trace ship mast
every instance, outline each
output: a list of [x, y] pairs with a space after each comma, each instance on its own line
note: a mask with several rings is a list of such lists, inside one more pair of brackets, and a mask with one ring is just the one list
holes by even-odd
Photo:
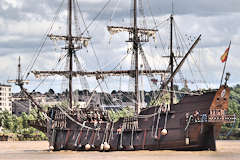
[[90, 37], [72, 36], [72, 0], [68, 0], [68, 33], [66, 36], [60, 35], [55, 35], [51, 34], [47, 36], [52, 40], [64, 40], [68, 42], [68, 46], [64, 49], [67, 49], [70, 62], [69, 63], [69, 71], [32, 71], [37, 78], [44, 76], [50, 76], [59, 75], [67, 77], [69, 80], [69, 107], [72, 108], [72, 77], [89, 76], [95, 76], [97, 80], [105, 76], [112, 76], [127, 75], [135, 78], [135, 115], [137, 115], [139, 111], [139, 74], [145, 75], [149, 75], [149, 73], [153, 74], [162, 74], [167, 73], [170, 71], [162, 70], [152, 70], [149, 66], [140, 72], [139, 73], [139, 68], [138, 64], [139, 54], [143, 55], [143, 49], [139, 50], [140, 44], [142, 42], [149, 42], [149, 37], [155, 39], [155, 35], [158, 30], [154, 29], [138, 28], [137, 23], [137, 0], [134, 0], [134, 5], [133, 9], [134, 13], [134, 22], [133, 26], [129, 27], [119, 26], [121, 27], [115, 26], [107, 26], [108, 30], [110, 34], [114, 34], [120, 32], [129, 32], [129, 39], [125, 42], [131, 42], [133, 46], [132, 45], [133, 50], [132, 54], [134, 55], [135, 60], [135, 64], [134, 68], [130, 70], [110, 71], [95, 71], [91, 72], [81, 71], [73, 71], [73, 66], [72, 61], [73, 55], [75, 50], [80, 48], [74, 46], [73, 42], [79, 41], [82, 43], [90, 41]]
[[18, 64], [18, 77], [17, 80], [19, 84], [21, 80], [22, 80], [21, 75], [21, 59], [19, 55]]
[[137, 21], [137, 0], [134, 0], [134, 18], [133, 35], [133, 53], [135, 56], [135, 97], [136, 95], [135, 100], [135, 114], [137, 115], [139, 111], [139, 82], [138, 83], [139, 79], [139, 75], [138, 62], [138, 38]]
[[69, 21], [68, 26], [68, 55], [70, 60], [69, 65], [69, 107], [72, 108], [72, 67], [73, 69], [72, 58], [73, 47], [72, 38], [72, 0], [68, 0], [68, 23]]
[[[173, 45], [173, 33], [172, 35], [173, 31], [173, 16], [171, 13], [170, 20], [170, 71], [171, 75], [173, 74], [174, 70], [174, 65], [173, 60], [174, 60]], [[173, 78], [170, 83], [170, 106], [174, 105], [173, 104], [173, 95], [174, 97], [173, 91], [174, 89]]]
[[16, 85], [23, 86], [24, 84], [28, 84], [30, 82], [28, 80], [24, 80], [22, 79], [21, 70], [21, 59], [19, 55], [18, 62], [18, 67], [17, 68], [18, 76], [16, 80], [9, 80], [6, 82], [11, 83], [15, 83]]

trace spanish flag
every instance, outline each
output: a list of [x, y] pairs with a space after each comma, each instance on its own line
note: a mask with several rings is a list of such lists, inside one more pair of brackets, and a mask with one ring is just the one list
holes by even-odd
[[227, 59], [229, 51], [229, 46], [225, 51], [223, 55], [221, 57], [221, 62], [223, 62], [227, 61]]
[[221, 61], [222, 63], [227, 61], [228, 55], [230, 49], [231, 41], [230, 42], [230, 43], [228, 47], [225, 51], [223, 55], [221, 57]]

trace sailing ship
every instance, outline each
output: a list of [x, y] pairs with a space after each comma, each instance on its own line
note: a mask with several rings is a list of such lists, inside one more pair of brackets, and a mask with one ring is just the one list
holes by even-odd
[[[235, 116], [227, 114], [230, 90], [227, 84], [230, 74], [226, 74], [225, 83], [220, 85], [218, 89], [205, 92], [186, 95], [178, 102], [174, 104], [174, 79], [188, 57], [201, 38], [201, 34], [196, 38], [177, 66], [174, 66], [176, 56], [173, 51], [173, 15], [169, 17], [170, 25], [170, 45], [169, 66], [167, 70], [152, 70], [147, 62], [144, 63], [144, 69], [140, 69], [139, 58], [140, 56], [145, 59], [142, 43], [147, 43], [151, 37], [155, 36], [157, 29], [138, 28], [137, 9], [138, 4], [137, 0], [133, 0], [133, 25], [129, 27], [109, 26], [107, 28], [111, 35], [120, 32], [129, 32], [129, 38], [127, 42], [132, 44], [131, 51], [133, 65], [130, 70], [119, 70], [105, 71], [101, 70], [89, 72], [82, 70], [80, 65], [77, 71], [73, 71], [73, 59], [76, 58], [76, 51], [87, 45], [91, 37], [83, 37], [81, 34], [74, 36], [72, 31], [73, 15], [74, 5], [78, 1], [74, 0], [68, 0], [68, 27], [67, 35], [60, 35], [48, 34], [48, 37], [53, 40], [59, 39], [66, 42], [65, 48], [69, 62], [68, 65], [68, 70], [60, 71], [31, 71], [36, 77], [43, 76], [54, 76], [59, 75], [68, 78], [68, 106], [64, 108], [59, 104], [45, 112], [42, 108], [27, 91], [24, 87], [24, 82], [20, 79], [16, 81], [22, 90], [45, 117], [45, 120], [39, 120], [31, 124], [35, 127], [43, 131], [47, 134], [49, 142], [49, 148], [56, 151], [61, 150], [117, 151], [128, 150], [160, 150], [164, 149], [177, 150], [216, 150], [215, 140], [220, 130], [223, 123], [233, 123]], [[102, 79], [106, 76], [117, 76], [119, 75], [127, 75], [134, 79], [134, 110], [134, 114], [119, 119], [115, 121], [110, 117], [107, 111], [103, 110], [100, 104], [96, 104], [89, 107], [90, 101], [89, 99], [86, 108], [76, 108], [73, 103], [72, 86], [73, 77], [81, 77], [84, 82], [86, 76], [94, 76], [97, 80]], [[170, 75], [165, 77], [153, 98], [152, 103], [143, 108], [140, 107], [139, 80], [139, 75], [148, 75], [150, 78], [150, 85], [155, 86], [154, 74]], [[169, 102], [161, 101], [166, 93], [170, 94]]]

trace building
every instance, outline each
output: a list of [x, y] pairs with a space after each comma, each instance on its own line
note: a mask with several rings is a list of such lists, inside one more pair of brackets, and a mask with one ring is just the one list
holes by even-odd
[[12, 101], [12, 114], [14, 114], [18, 116], [20, 116], [23, 112], [28, 114], [29, 113], [30, 113], [31, 108], [31, 104], [30, 100], [24, 99], [19, 99], [21, 100], [16, 100]]
[[11, 90], [11, 86], [9, 85], [0, 84], [0, 112], [1, 112], [5, 110], [10, 111], [8, 112], [12, 112], [12, 100], [11, 102], [12, 95]]
[[31, 107], [31, 103], [26, 97], [24, 94], [25, 93], [19, 92], [21, 93], [13, 93], [12, 96], [12, 114], [14, 114], [18, 116], [19, 116], [24, 112], [28, 114], [30, 111]]

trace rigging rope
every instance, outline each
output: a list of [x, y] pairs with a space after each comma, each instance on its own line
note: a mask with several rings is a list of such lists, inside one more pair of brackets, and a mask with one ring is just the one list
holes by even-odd
[[130, 146], [132, 149], [133, 147], [133, 140], [134, 136], [133, 138], [134, 132], [134, 127], [132, 127], [131, 139]]
[[161, 116], [162, 107], [159, 107], [158, 112], [157, 124], [156, 124], [154, 137], [157, 138], [157, 135], [159, 123]]
[[[169, 18], [168, 18], [164, 21], [161, 23], [157, 25], [157, 23], [153, 15], [152, 8], [151, 7], [150, 0], [148, 0], [148, 7], [152, 18], [155, 26], [154, 28], [158, 28], [159, 25], [169, 20]], [[161, 37], [159, 32], [158, 31], [158, 36], [160, 40], [160, 42], [162, 46], [164, 52], [166, 53], [166, 48], [163, 46], [166, 46], [163, 41]]]
[[109, 144], [111, 137], [112, 139], [113, 134], [114, 122], [112, 122], [112, 126], [110, 131], [107, 143]]
[[[80, 15], [82, 19], [85, 29], [81, 34], [82, 35], [86, 32], [88, 33], [86, 34], [90, 37], [89, 31], [88, 30], [88, 26], [86, 24], [85, 20], [84, 20], [82, 12], [79, 6], [78, 2], [77, 1], [78, 10], [79, 8]], [[98, 58], [94, 47], [93, 48], [93, 44], [91, 40], [90, 43], [90, 44], [94, 54], [95, 58], [96, 58], [99, 69], [100, 71], [101, 69], [101, 67], [100, 62]], [[106, 5], [109, 3], [105, 4]], [[108, 0], [110, 1], [112, 0]]]
[[76, 30], [75, 28], [76, 35], [81, 36], [81, 30], [80, 26], [78, 22], [79, 16], [78, 18], [77, 10], [76, 5], [77, 7], [76, 2], [77, 1], [73, 0], [74, 6], [73, 4], [74, 18], [75, 26]]
[[[116, 70], [121, 64], [128, 56], [128, 54], [127, 54], [121, 58], [120, 62], [118, 61], [118, 64], [112, 69], [110, 70], [112, 71]], [[119, 58], [119, 57], [115, 57], [115, 59], [111, 59], [111, 61], [108, 61], [110, 62], [101, 67], [103, 68], [107, 68], [107, 67], [111, 65], [109, 64], [116, 63], [114, 62], [120, 59]]]
[[190, 115], [186, 126], [184, 130], [186, 131], [188, 128], [192, 118], [194, 117], [191, 115]]
[[30, 72], [32, 69], [42, 50], [44, 46], [46, 43], [48, 37], [47, 36], [51, 31], [56, 20], [63, 5], [64, 1], [65, 0], [62, 0], [62, 1], [59, 8], [57, 10], [54, 18], [53, 19], [49, 29], [48, 29], [44, 35], [43, 39], [42, 40], [43, 42], [39, 49], [36, 50], [37, 53], [34, 55], [36, 55], [34, 60], [34, 56], [33, 56], [31, 61], [33, 61], [33, 62], [30, 66], [30, 64], [28, 65], [25, 73], [24, 72], [25, 79], [25, 81], [28, 77], [30, 73]]
[[[89, 90], [89, 85], [87, 81], [86, 76], [81, 76], [79, 77], [81, 85], [83, 90]], [[74, 52], [73, 57], [74, 55], [74, 60], [76, 64], [78, 71], [84, 71], [84, 70], [81, 64], [80, 63], [80, 62], [76, 54], [76, 52]]]
[[57, 106], [61, 111], [61, 112], [67, 116], [71, 121], [84, 128], [92, 130], [98, 130], [93, 128], [92, 128], [88, 126], [87, 125], [86, 127], [84, 122], [83, 124], [75, 120], [65, 111], [59, 106]]
[[[152, 122], [152, 128], [151, 132], [152, 138], [154, 136], [153, 133], [154, 127], [154, 123], [156, 118], [155, 114]], [[155, 108], [154, 113], [158, 113], [156, 112], [157, 108]]]
[[[83, 146], [81, 144], [80, 138], [81, 139], [83, 127], [81, 125], [81, 128], [77, 138], [76, 139], [75, 143], [74, 144], [76, 147], [78, 144], [78, 148], [79, 147]], [[83, 124], [85, 126], [86, 121], [84, 121]], [[80, 142], [79, 146], [78, 143], [78, 142]], [[99, 130], [98, 129], [98, 131], [99, 131]]]
[[123, 138], [123, 132], [125, 128], [123, 127], [122, 127], [121, 131], [120, 135], [121, 133], [120, 138], [120, 148], [123, 148], [122, 142]]
[[117, 5], [115, 6], [109, 21], [109, 24], [111, 24], [113, 16], [115, 15], [117, 8], [119, 8], [120, 0], [118, 0]]
[[88, 29], [96, 20], [102, 13], [104, 10], [108, 5], [111, 1], [112, 0], [108, 0], [100, 11], [93, 19], [88, 25], [88, 27], [87, 25], [85, 29], [82, 33], [82, 36]]
[[[38, 85], [33, 89], [33, 92], [37, 90], [48, 78], [48, 76], [46, 76], [45, 78], [44, 76], [44, 80], [43, 78]], [[59, 58], [56, 64], [54, 65], [56, 66], [51, 69], [54, 70], [54, 68], [56, 68], [59, 63], [63, 60], [66, 55], [64, 56]], [[51, 82], [53, 83], [55, 81], [56, 77], [53, 78], [55, 79]], [[50, 86], [52, 86], [51, 84]]]
[[[208, 88], [207, 82], [206, 81], [201, 71], [199, 66], [197, 64], [195, 60], [191, 54], [191, 57], [193, 60], [200, 75], [203, 81], [207, 88]], [[186, 42], [185, 42], [183, 37], [180, 31], [179, 30], [179, 29], [176, 23], [175, 22], [176, 30], [178, 30], [179, 34], [179, 35], [181, 38], [182, 40], [183, 38], [183, 41], [186, 47], [187, 47], [187, 46]], [[198, 86], [197, 87], [198, 89]]]
[[164, 129], [166, 129], [167, 121], [169, 108], [169, 105], [167, 105], [166, 111], [165, 120]]
[[[107, 99], [110, 104], [114, 106], [114, 104], [111, 100], [108, 95], [105, 94], [107, 93], [105, 93], [100, 85], [100, 84], [99, 80], [97, 80], [99, 84], [100, 88], [104, 95]], [[118, 103], [118, 101], [116, 101], [117, 105], [123, 110], [124, 106], [123, 108], [122, 104]], [[129, 112], [130, 114], [130, 111], [126, 111]], [[119, 111], [118, 111], [116, 112], [121, 112]], [[111, 120], [112, 120], [112, 119], [111, 118]]]
[[106, 133], [107, 135], [108, 126], [109, 128], [109, 123], [106, 123], [106, 125], [103, 137], [101, 145], [102, 144], [105, 142], [106, 142], [107, 137]]
[[142, 0], [140, 0], [138, 1], [139, 5], [139, 13], [142, 15], [143, 19], [143, 23], [142, 21], [143, 25], [143, 28], [147, 28], [146, 17], [145, 17], [143, 5]]

